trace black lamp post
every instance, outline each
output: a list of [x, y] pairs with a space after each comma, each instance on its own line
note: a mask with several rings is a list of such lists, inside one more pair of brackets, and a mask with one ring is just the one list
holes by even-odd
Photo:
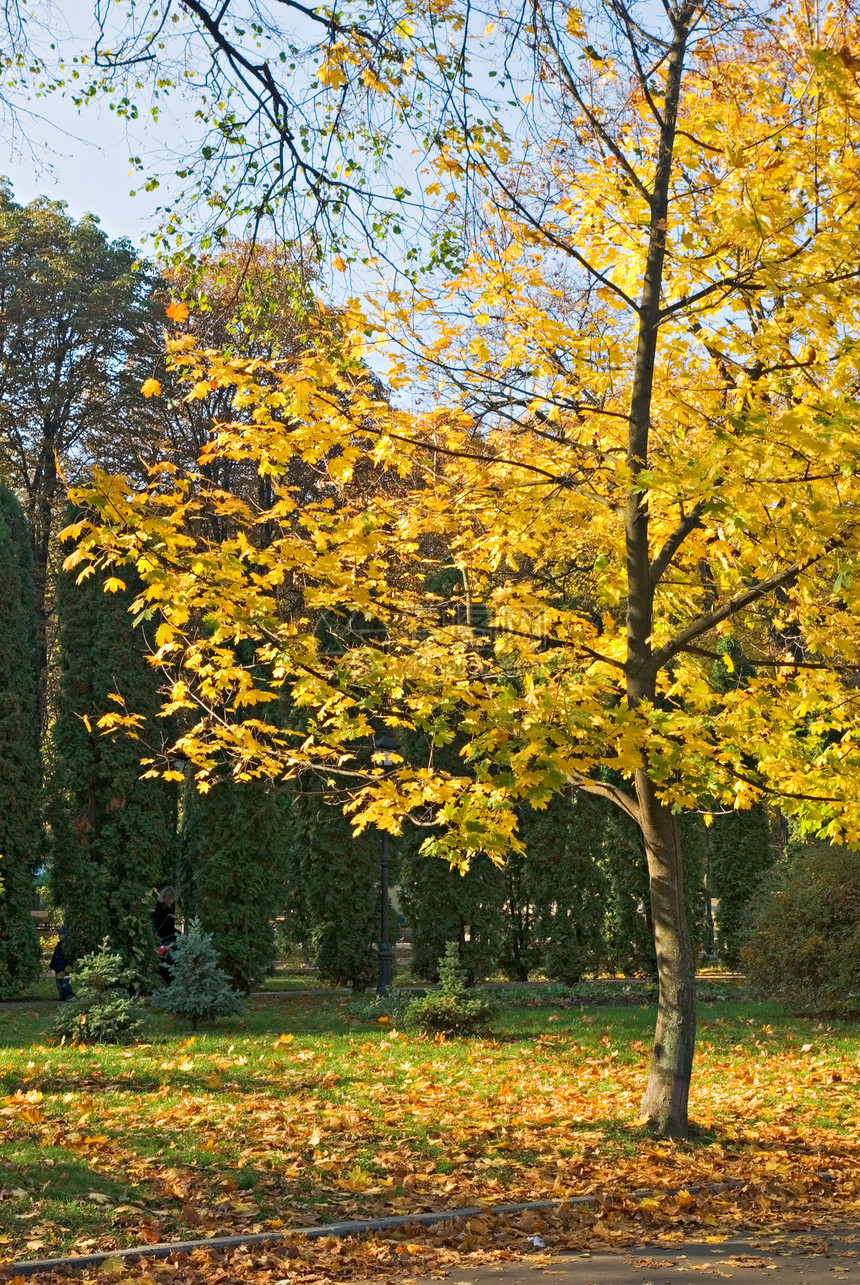
[[[386, 994], [392, 983], [392, 953], [389, 941], [389, 868], [388, 833], [382, 830], [381, 869], [381, 920], [380, 939], [378, 945], [378, 974], [377, 993], [380, 997]], [[398, 742], [389, 731], [385, 730], [374, 737], [374, 749], [381, 753], [381, 761], [386, 768], [392, 765], [392, 756], [399, 748]]]

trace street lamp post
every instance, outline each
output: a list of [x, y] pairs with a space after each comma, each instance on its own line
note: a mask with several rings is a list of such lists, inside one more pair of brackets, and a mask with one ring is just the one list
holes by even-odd
[[[377, 995], [382, 996], [386, 994], [392, 983], [392, 953], [389, 938], [389, 852], [387, 831], [381, 831], [381, 916], [380, 939], [378, 945], [378, 972]], [[391, 766], [393, 761], [392, 756], [399, 748], [398, 742], [389, 731], [384, 731], [374, 737], [374, 748], [381, 753], [381, 761], [386, 768]]]

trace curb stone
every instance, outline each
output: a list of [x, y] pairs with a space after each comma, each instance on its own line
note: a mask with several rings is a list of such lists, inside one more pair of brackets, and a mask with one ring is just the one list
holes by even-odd
[[[277, 1244], [295, 1235], [314, 1240], [331, 1236], [340, 1238], [414, 1225], [426, 1226], [489, 1214], [501, 1217], [515, 1213], [557, 1209], [567, 1206], [581, 1206], [595, 1203], [597, 1197], [587, 1194], [563, 1198], [488, 1206], [475, 1206], [413, 1214], [386, 1216], [374, 1219], [339, 1222], [308, 1227], [298, 1227], [268, 1232], [241, 1234], [100, 1251], [92, 1254], [41, 1260], [28, 1260], [0, 1265], [2, 1275], [25, 1276], [61, 1268], [74, 1268], [99, 1265], [110, 1258], [166, 1258], [174, 1254], [191, 1252], [196, 1249], [227, 1249], [250, 1245]], [[719, 1194], [733, 1186], [744, 1185], [738, 1181], [702, 1185], [691, 1185], [682, 1189], [695, 1193], [703, 1191]], [[656, 1192], [651, 1189], [638, 1189], [629, 1194], [638, 1199], [656, 1195], [669, 1196], [679, 1193], [680, 1188]]]
[[554, 1209], [566, 1205], [580, 1205], [594, 1203], [594, 1196], [585, 1195], [565, 1199], [487, 1206], [462, 1207], [457, 1209], [344, 1222], [266, 1232], [214, 1237], [101, 1251], [90, 1254], [42, 1260], [29, 1260], [0, 1265], [0, 1271], [16, 1276], [26, 1276], [58, 1269], [98, 1266], [110, 1258], [166, 1258], [174, 1254], [191, 1252], [196, 1249], [225, 1249], [251, 1245], [277, 1244], [293, 1236], [301, 1236], [311, 1240], [332, 1236], [339, 1238], [419, 1224], [424, 1226], [487, 1214], [502, 1216], [522, 1212]]

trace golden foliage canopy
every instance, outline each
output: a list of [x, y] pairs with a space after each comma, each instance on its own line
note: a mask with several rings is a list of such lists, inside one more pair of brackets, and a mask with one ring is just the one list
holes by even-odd
[[[186, 720], [178, 747], [196, 764], [202, 785], [211, 774], [284, 777], [313, 767], [349, 794], [360, 825], [444, 824], [427, 845], [457, 861], [480, 849], [499, 857], [516, 838], [513, 804], [524, 797], [540, 808], [552, 791], [581, 781], [610, 794], [644, 762], [661, 798], [678, 808], [745, 807], [766, 796], [813, 828], [860, 843], [857, 560], [860, 549], [859, 347], [860, 173], [854, 27], [838, 14], [813, 31], [802, 6], [727, 31], [704, 13], [693, 19], [670, 153], [666, 155], [666, 59], [632, 80], [624, 63], [596, 49], [581, 13], [568, 7], [567, 38], [581, 46], [584, 70], [565, 82], [569, 58], [555, 57], [567, 109], [562, 132], [520, 153], [502, 128], [459, 142], [454, 128], [435, 161], [437, 187], [459, 201], [467, 161], [487, 197], [479, 233], [445, 289], [353, 301], [332, 328], [320, 309], [299, 355], [271, 362], [200, 347], [178, 328], [168, 345], [191, 402], [231, 389], [231, 408], [192, 470], [163, 459], [144, 489], [102, 474], [78, 498], [92, 514], [74, 525], [70, 565], [134, 563], [144, 585], [135, 611], [158, 621], [156, 661], [170, 678], [165, 710]], [[654, 695], [632, 700], [628, 600], [634, 550], [647, 557], [654, 597], [648, 648]], [[642, 394], [642, 320], [650, 250], [665, 243], [650, 386], [648, 455], [630, 453], [631, 406]], [[382, 722], [422, 733], [427, 756], [383, 772], [368, 746]], [[267, 485], [255, 493], [221, 490], [209, 480], [213, 461], [231, 459]], [[462, 771], [441, 771], [432, 751], [461, 736]], [[557, 52], [553, 27], [536, 7], [533, 31], [548, 59]], [[297, 716], [269, 718], [280, 688], [287, 687]], [[667, 176], [665, 215], [654, 211], [659, 175]], [[631, 539], [631, 510], [645, 541]]]

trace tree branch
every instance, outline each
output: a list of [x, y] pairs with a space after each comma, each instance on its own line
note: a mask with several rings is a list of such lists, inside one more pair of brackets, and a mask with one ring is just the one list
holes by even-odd
[[830, 541], [819, 554], [802, 562], [793, 563], [771, 577], [757, 582], [744, 592], [718, 608], [693, 622], [672, 640], [652, 654], [651, 663], [654, 674], [669, 660], [697, 638], [708, 632], [717, 625], [770, 593], [777, 588], [790, 582], [804, 571], [818, 562], [828, 553], [845, 544], [847, 535]]
[[637, 825], [641, 825], [639, 806], [635, 800], [623, 790], [606, 782], [597, 781], [574, 774], [567, 776], [568, 784], [575, 788], [609, 800], [624, 811]]
[[682, 518], [675, 529], [667, 539], [662, 548], [650, 565], [650, 572], [652, 584], [656, 586], [666, 571], [672, 559], [688, 535], [694, 530], [703, 526], [700, 520], [706, 501], [700, 500], [686, 516]]

